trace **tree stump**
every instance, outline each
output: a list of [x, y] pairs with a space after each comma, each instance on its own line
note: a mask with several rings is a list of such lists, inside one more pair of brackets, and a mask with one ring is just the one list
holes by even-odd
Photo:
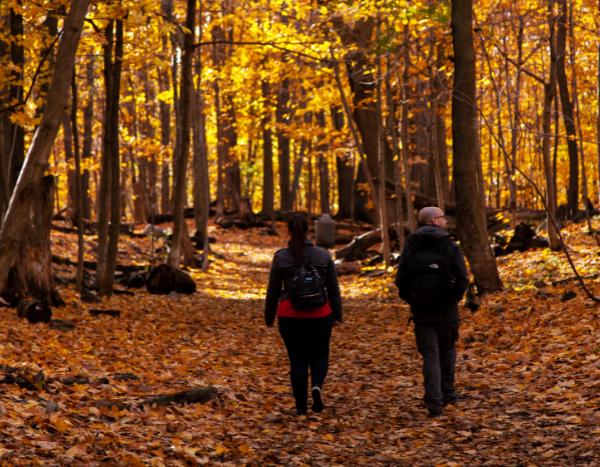
[[165, 264], [162, 264], [152, 270], [146, 284], [148, 292], [155, 294], [165, 295], [174, 291], [181, 294], [193, 294], [196, 290], [196, 283], [189, 275], [182, 271]]
[[52, 316], [52, 311], [47, 303], [34, 299], [24, 299], [19, 302], [17, 310], [18, 317], [25, 318], [31, 323], [34, 324], [39, 322], [50, 323]]

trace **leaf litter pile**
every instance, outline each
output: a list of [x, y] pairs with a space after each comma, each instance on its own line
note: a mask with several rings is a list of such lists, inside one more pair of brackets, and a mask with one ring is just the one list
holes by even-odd
[[[462, 308], [461, 340], [458, 344], [457, 385], [461, 400], [441, 417], [428, 420], [422, 401], [422, 375], [406, 306], [398, 300], [393, 273], [365, 267], [361, 276], [341, 276], [345, 323], [333, 331], [330, 370], [324, 390], [326, 411], [297, 419], [288, 378], [288, 359], [278, 332], [263, 325], [263, 305], [272, 253], [286, 244], [284, 224], [279, 225], [280, 237], [260, 236], [256, 230], [221, 230], [211, 225], [211, 235], [218, 237], [209, 273], [190, 271], [198, 286], [196, 294], [157, 296], [138, 288], [134, 296], [118, 295], [94, 305], [82, 303], [72, 284], [58, 286], [67, 306], [53, 310], [53, 317], [73, 322], [77, 328], [63, 332], [17, 318], [15, 309], [0, 308], [0, 467], [23, 465], [121, 466], [166, 465], [330, 466], [367, 465], [446, 466], [491, 465], [535, 466], [550, 465], [594, 466], [599, 464], [600, 418], [600, 337], [596, 309], [575, 284], [562, 254], [543, 250], [512, 254], [498, 261], [506, 290], [485, 298], [476, 313]], [[567, 242], [582, 275], [594, 277], [600, 267], [597, 247], [580, 225], [567, 228]], [[149, 260], [150, 240], [124, 237], [119, 258], [121, 264], [143, 264]], [[53, 232], [53, 254], [76, 260], [75, 235]], [[158, 397], [207, 387], [200, 403], [162, 405]], [[54, 264], [55, 274], [72, 277], [75, 268]], [[93, 260], [94, 237], [86, 237], [87, 259]], [[120, 310], [120, 316], [89, 313], [91, 309]], [[587, 280], [592, 290], [599, 290], [596, 279]]]

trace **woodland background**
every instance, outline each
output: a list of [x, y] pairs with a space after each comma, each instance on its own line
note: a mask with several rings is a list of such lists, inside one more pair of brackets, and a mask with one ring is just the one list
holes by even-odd
[[[234, 214], [252, 223], [257, 212], [272, 220], [292, 211], [335, 214], [336, 218], [381, 225], [384, 262], [390, 262], [390, 249], [401, 249], [404, 233], [416, 228], [415, 211], [433, 203], [456, 215], [457, 229], [481, 292], [502, 287], [491, 255], [476, 253], [489, 243], [479, 218], [506, 212], [514, 228], [518, 211], [545, 208], [560, 219], [572, 219], [585, 204], [583, 198], [599, 203], [598, 88], [598, 9], [594, 2], [570, 0], [543, 2], [376, 2], [167, 2], [91, 2], [75, 57], [69, 97], [45, 172], [55, 175], [55, 187], [49, 207], [57, 218], [98, 232], [98, 282], [101, 294], [111, 294], [121, 222], [131, 230], [136, 223], [154, 223], [154, 216], [171, 214], [174, 222], [173, 239], [167, 262], [178, 267], [182, 250], [184, 265], [195, 266], [183, 215], [195, 215], [196, 241], [203, 242], [210, 213], [218, 219]], [[2, 33], [0, 61], [3, 78], [0, 136], [0, 206], [6, 210], [35, 131], [45, 111], [59, 37], [70, 2], [9, 1], [1, 3]], [[552, 224], [548, 232], [552, 249], [560, 248]]]

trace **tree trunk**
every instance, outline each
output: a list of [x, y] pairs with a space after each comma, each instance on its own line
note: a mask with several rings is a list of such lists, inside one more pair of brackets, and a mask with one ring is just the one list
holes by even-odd
[[[88, 88], [87, 101], [84, 111], [84, 125], [82, 155], [81, 155], [83, 162], [92, 156], [92, 152], [93, 134], [92, 129], [94, 113], [94, 94], [93, 90], [94, 86], [94, 61], [90, 59], [87, 64], [86, 71], [86, 79]], [[90, 171], [86, 168], [83, 173], [82, 178], [82, 195], [83, 217], [86, 219], [91, 219], [91, 201], [88, 192], [90, 185]]]
[[[600, 97], [597, 101], [597, 119], [596, 123], [597, 139], [597, 165], [598, 187], [598, 203], [600, 206]], [[598, 45], [597, 60], [597, 96], [600, 96], [600, 41]], [[600, 3], [599, 6], [600, 9]]]
[[[24, 47], [20, 42], [25, 39], [24, 34], [23, 16], [12, 7], [10, 10], [10, 33], [14, 40], [11, 44], [10, 49], [10, 56], [13, 66], [18, 67], [21, 71], [13, 69], [10, 74], [13, 80], [13, 84], [11, 84], [11, 100], [19, 102], [24, 99], [23, 91], [23, 87], [20, 83], [24, 78], [25, 67], [24, 56]], [[9, 191], [12, 193], [17, 182], [25, 157], [25, 128], [17, 122], [11, 122], [10, 133], [11, 148], [9, 170]], [[17, 4], [21, 9], [22, 5], [22, 0], [17, 0]]]
[[96, 286], [100, 287], [103, 281], [106, 266], [108, 245], [108, 237], [110, 210], [111, 182], [111, 146], [112, 92], [112, 49], [114, 30], [114, 21], [110, 21], [104, 30], [106, 43], [103, 45], [104, 61], [105, 107], [104, 112], [102, 153], [100, 189], [97, 201], [98, 205], [98, 246], [97, 255]]
[[[341, 219], [350, 219], [352, 216], [352, 205], [354, 178], [354, 169], [350, 160], [351, 156], [350, 151], [343, 155], [336, 154], [337, 179], [338, 191], [338, 212], [335, 216]], [[342, 133], [344, 125], [344, 116], [343, 109], [337, 106], [332, 109], [332, 115], [335, 131]]]
[[437, 104], [436, 121], [435, 121], [437, 137], [437, 153], [442, 181], [443, 192], [445, 202], [449, 201], [449, 187], [450, 185], [449, 176], [447, 138], [446, 123], [446, 107], [448, 100], [446, 70], [439, 70], [446, 66], [445, 47], [445, 41], [441, 40], [437, 44], [436, 71], [436, 78], [434, 81], [434, 87], [436, 94]]
[[11, 269], [6, 286], [2, 293], [2, 297], [13, 306], [23, 299], [33, 298], [55, 306], [65, 305], [53, 285], [51, 244], [50, 237], [55, 181], [54, 176], [49, 175], [44, 177], [33, 193], [30, 211], [26, 216], [27, 222], [21, 235], [22, 240], [19, 247], [18, 260]]
[[[172, 213], [174, 226], [172, 243], [167, 262], [172, 267], [178, 268], [183, 247], [183, 241], [189, 241], [189, 236], [183, 213], [186, 195], [187, 168], [190, 150], [191, 132], [191, 120], [193, 83], [192, 70], [192, 61], [194, 50], [196, 7], [196, 0], [188, 0], [186, 26], [189, 32], [184, 35], [184, 50], [182, 61], [181, 102], [180, 108], [181, 116], [181, 138], [180, 153], [175, 155], [178, 159], [176, 166], [177, 168], [174, 186], [174, 196]], [[187, 239], [181, 239], [185, 235]]]
[[[381, 58], [377, 56], [376, 63], [377, 69], [376, 80], [376, 96], [377, 100], [376, 104], [377, 116], [378, 138], [379, 170], [379, 189], [380, 211], [380, 222], [382, 241], [382, 253], [386, 269], [391, 267], [391, 258], [388, 222], [386, 192], [386, 168], [384, 150], [384, 145], [387, 145], [384, 134], [384, 129], [382, 97], [382, 91], [381, 87], [383, 78], [381, 68]], [[380, 33], [380, 26], [381, 20], [378, 18], [377, 31], [377, 37]]]
[[379, 197], [373, 180], [364, 149], [363, 142], [355, 125], [353, 118], [354, 113], [347, 101], [341, 80], [339, 70], [339, 65], [334, 56], [333, 49], [329, 49], [334, 67], [334, 72], [337, 85], [352, 135], [361, 160], [361, 164], [358, 171], [355, 187], [355, 199], [354, 214], [356, 219], [364, 220], [368, 222], [372, 222], [371, 214], [366, 207], [366, 197], [364, 191], [359, 188], [360, 184], [368, 183], [370, 196], [374, 206], [374, 210], [375, 224], [379, 225], [379, 215], [380, 211], [379, 202]]
[[316, 149], [318, 155], [320, 200], [320, 209], [321, 213], [330, 214], [330, 204], [329, 181], [329, 171], [327, 157], [328, 148], [329, 148], [325, 135], [326, 131], [326, 124], [324, 111], [321, 111], [316, 114], [317, 125], [321, 128], [321, 133], [318, 137], [319, 143]]
[[55, 66], [47, 101], [47, 109], [43, 116], [29, 148], [28, 155], [16, 186], [0, 232], [0, 290], [5, 286], [8, 272], [19, 254], [23, 232], [28, 224], [31, 207], [35, 192], [39, 189], [45, 172], [48, 167], [48, 160], [59, 129], [67, 100], [69, 87], [74, 67], [75, 56], [89, 3], [89, 0], [73, 0], [64, 23], [63, 32], [57, 52]]
[[269, 104], [270, 94], [270, 87], [268, 81], [262, 80], [262, 97], [264, 101], [264, 114], [262, 119], [263, 137], [263, 185], [262, 212], [266, 214], [270, 214], [274, 220], [274, 188], [273, 165], [273, 152], [272, 141], [271, 118], [271, 112]]
[[292, 211], [290, 191], [290, 138], [288, 134], [288, 128], [290, 121], [290, 111], [289, 107], [290, 95], [290, 83], [288, 77], [281, 82], [281, 88], [278, 93], [277, 105], [275, 115], [276, 115], [277, 129], [279, 169], [279, 175], [281, 199], [280, 206], [280, 211]]
[[453, 176], [456, 187], [456, 217], [459, 236], [464, 239], [461, 245], [468, 259], [478, 290], [482, 293], [489, 293], [503, 289], [502, 285], [488, 241], [486, 226], [482, 222], [483, 217], [481, 199], [477, 177], [476, 126], [475, 73], [475, 52], [473, 42], [473, 0], [452, 0], [452, 34], [455, 58], [454, 86], [452, 100], [453, 153], [454, 165]]
[[546, 186], [546, 202], [548, 210], [547, 221], [547, 230], [549, 239], [550, 247], [553, 251], [558, 251], [561, 247], [554, 225], [550, 219], [555, 217], [556, 197], [553, 181], [554, 177], [550, 152], [551, 146], [552, 131], [551, 124], [552, 102], [555, 97], [556, 81], [556, 70], [555, 33], [554, 18], [550, 7], [549, 24], [550, 64], [549, 81], [544, 84], [543, 131], [542, 129], [543, 137], [542, 147]]
[[402, 159], [404, 172], [405, 190], [405, 194], [407, 201], [407, 215], [410, 232], [416, 230], [417, 226], [417, 221], [415, 215], [415, 210], [413, 202], [408, 147], [409, 149], [409, 129], [408, 104], [410, 93], [408, 79], [409, 58], [408, 37], [408, 29], [405, 25], [404, 32], [405, 39], [404, 54], [404, 63], [402, 81], [398, 75], [398, 82], [402, 84], [403, 91], [401, 94], [402, 98], [401, 119], [401, 125]]
[[[80, 293], [83, 274], [84, 252], [85, 249], [84, 240], [82, 184], [80, 157], [78, 132], [77, 121], [78, 93], [76, 79], [76, 73], [74, 68], [71, 87], [72, 93], [71, 124], [72, 128], [74, 147], [75, 171], [74, 176], [75, 180], [75, 206], [76, 220], [78, 239], [78, 256], [76, 276], [76, 291]], [[52, 197], [50, 197], [50, 208], [52, 205]]]
[[556, 72], [564, 123], [567, 136], [567, 143], [569, 158], [569, 181], [567, 201], [568, 203], [568, 217], [571, 218], [577, 213], [578, 209], [579, 177], [579, 165], [573, 104], [569, 92], [565, 65], [566, 55], [567, 11], [567, 4], [566, 0], [560, 0], [561, 9], [561, 13], [557, 23], [557, 68]]
[[106, 267], [101, 281], [99, 294], [111, 297], [118, 254], [118, 243], [120, 231], [121, 207], [120, 157], [119, 134], [119, 111], [120, 89], [123, 49], [123, 20], [116, 20], [116, 33], [114, 55], [114, 61], [111, 68], [111, 96], [109, 128], [110, 134], [110, 169], [111, 173], [110, 212], [109, 240], [106, 255]]
[[395, 167], [394, 174], [396, 202], [396, 213], [398, 220], [397, 227], [399, 251], [403, 251], [404, 241], [404, 217], [401, 175], [399, 145], [398, 136], [395, 113], [395, 104], [392, 93], [391, 78], [391, 69], [392, 65], [390, 56], [388, 56], [388, 71], [386, 75], [386, 85], [388, 110], [389, 114], [388, 119], [388, 131], [391, 136], [393, 145]]
[[[170, 169], [168, 159], [166, 155], [169, 150], [171, 129], [170, 114], [170, 105], [163, 100], [160, 100], [159, 109], [161, 136], [162, 155], [161, 180], [161, 214], [169, 214], [171, 210], [170, 195]], [[164, 71], [159, 74], [158, 83], [159, 81], [159, 89], [161, 93], [168, 91], [170, 80]], [[166, 48], [166, 36], [163, 36], [163, 48]]]

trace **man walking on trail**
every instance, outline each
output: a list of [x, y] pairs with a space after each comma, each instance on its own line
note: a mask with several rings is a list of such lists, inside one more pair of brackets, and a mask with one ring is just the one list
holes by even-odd
[[411, 306], [411, 317], [415, 324], [414, 331], [418, 350], [423, 359], [423, 371], [425, 390], [424, 401], [431, 417], [441, 416], [444, 406], [455, 403], [458, 397], [454, 384], [456, 356], [455, 344], [458, 339], [459, 319], [458, 303], [462, 298], [469, 284], [469, 280], [464, 258], [462, 252], [446, 230], [447, 221], [442, 210], [433, 206], [420, 210], [418, 218], [420, 227], [409, 235], [401, 256], [395, 283], [399, 290], [399, 296]]

